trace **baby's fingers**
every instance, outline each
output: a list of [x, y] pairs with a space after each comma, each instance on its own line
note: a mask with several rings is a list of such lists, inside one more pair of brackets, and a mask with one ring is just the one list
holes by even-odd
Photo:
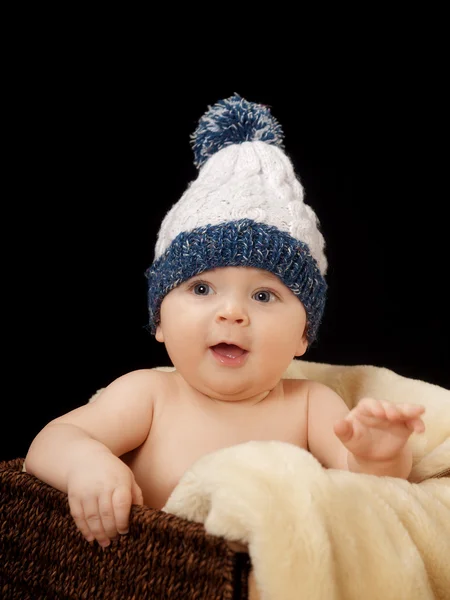
[[373, 419], [375, 421], [381, 419], [385, 420], [387, 417], [385, 408], [383, 403], [373, 398], [364, 398], [358, 403], [356, 407], [352, 412], [354, 414], [365, 417], [369, 418], [368, 424], [372, 423]]
[[88, 525], [85, 517], [83, 507], [80, 500], [78, 498], [69, 496], [69, 503], [70, 511], [71, 515], [74, 520], [75, 524], [81, 533], [85, 538], [88, 542], [92, 542], [95, 538]]
[[101, 510], [105, 516], [105, 521], [107, 521], [111, 512], [108, 508], [106, 510], [104, 501], [103, 500], [99, 506], [99, 501], [96, 496], [92, 495], [83, 499], [83, 508], [86, 521], [90, 531], [91, 531], [95, 538], [102, 547], [108, 546], [110, 542], [108, 535], [105, 530], [102, 519]]
[[128, 533], [128, 528], [129, 518], [132, 501], [132, 494], [130, 489], [127, 485], [123, 485], [116, 488], [113, 493], [112, 500], [116, 526], [118, 533], [122, 535]]
[[135, 480], [133, 480], [131, 493], [132, 491], [132, 502], [133, 504], [142, 505], [144, 504], [143, 494], [141, 489], [138, 485]]
[[400, 411], [399, 405], [394, 404], [390, 402], [382, 402], [382, 404], [387, 420], [392, 421], [397, 421], [404, 420], [404, 417], [401, 410]]
[[421, 416], [425, 411], [425, 407], [420, 405], [406, 404], [398, 404], [397, 407], [400, 414], [400, 419], [404, 421], [405, 426], [412, 432], [419, 433], [423, 433], [425, 430], [425, 425], [422, 419], [421, 420]]
[[[424, 431], [424, 426], [419, 416], [425, 412], [425, 408], [419, 405], [405, 404], [395, 404], [387, 402], [383, 402], [383, 406], [388, 420], [395, 422], [407, 422], [411, 421], [415, 424], [412, 429], [408, 424], [408, 428], [414, 431]], [[421, 425], [419, 428], [419, 421]]]
[[108, 539], [108, 543], [105, 542], [100, 544], [103, 546], [109, 545], [109, 539], [113, 539], [117, 536], [118, 530], [116, 523], [113, 501], [114, 491], [113, 493], [106, 491], [99, 497], [98, 504], [103, 529]]
[[69, 494], [69, 501], [70, 511], [76, 525], [87, 541], [92, 542], [95, 538], [102, 547], [109, 545], [109, 539], [105, 532], [100, 514], [98, 499], [94, 496], [86, 497], [82, 499]]
[[405, 403], [401, 404], [397, 404], [395, 405], [402, 416], [408, 419], [420, 417], [418, 416], [422, 415], [425, 411], [425, 407], [421, 405], [417, 405]]
[[342, 419], [334, 423], [334, 432], [341, 442], [344, 443], [348, 442], [353, 436], [354, 431], [352, 422], [350, 420]]
[[408, 429], [413, 432], [418, 433], [423, 433], [425, 430], [425, 425], [422, 419], [418, 418], [414, 419], [410, 419], [405, 421], [405, 424]]

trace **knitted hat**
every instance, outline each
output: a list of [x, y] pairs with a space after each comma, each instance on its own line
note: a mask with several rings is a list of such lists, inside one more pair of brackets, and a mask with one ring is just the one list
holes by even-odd
[[190, 278], [208, 270], [228, 266], [247, 266], [266, 270], [278, 276], [303, 304], [307, 314], [307, 335], [309, 343], [314, 340], [323, 314], [327, 287], [324, 277], [327, 266], [324, 250], [324, 241], [315, 212], [304, 202], [303, 187], [294, 172], [293, 166], [283, 149], [283, 131], [266, 106], [249, 102], [236, 94], [208, 108], [191, 138], [199, 174], [165, 216], [158, 234], [154, 262], [147, 271], [150, 327], [154, 334], [160, 318], [160, 304], [169, 291]]

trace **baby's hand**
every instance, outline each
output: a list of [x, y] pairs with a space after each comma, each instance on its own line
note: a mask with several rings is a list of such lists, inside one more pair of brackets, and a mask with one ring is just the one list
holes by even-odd
[[413, 432], [421, 433], [426, 429], [421, 416], [425, 410], [423, 406], [408, 404], [396, 404], [380, 401], [370, 398], [364, 398], [348, 414], [345, 418], [335, 423], [334, 430], [338, 438], [355, 457], [364, 461], [388, 461], [396, 458], [402, 450]]
[[75, 523], [87, 541], [92, 542], [95, 538], [101, 546], [105, 547], [110, 544], [110, 540], [118, 535], [127, 533], [130, 510], [132, 504], [143, 504], [143, 497], [142, 492], [135, 480], [132, 471], [118, 457], [108, 452], [99, 452], [79, 460], [72, 467], [68, 475], [68, 482], [67, 486], [70, 511]]

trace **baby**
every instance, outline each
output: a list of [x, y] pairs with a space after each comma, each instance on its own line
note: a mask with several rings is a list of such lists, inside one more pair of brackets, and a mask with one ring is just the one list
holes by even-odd
[[130, 509], [133, 503], [162, 508], [184, 472], [206, 453], [251, 440], [280, 440], [308, 450], [326, 467], [407, 479], [413, 462], [408, 440], [412, 433], [424, 431], [423, 406], [399, 405], [364, 397], [352, 411], [334, 391], [314, 381], [282, 379], [293, 357], [302, 356], [316, 336], [324, 308], [326, 291], [324, 243], [314, 211], [304, 203], [303, 189], [283, 148], [281, 127], [265, 106], [251, 103], [235, 95], [212, 106], [202, 118], [192, 139], [199, 175], [165, 217], [158, 236], [154, 261], [148, 272], [150, 326], [158, 341], [164, 343], [176, 371], [168, 372], [148, 369], [131, 372], [114, 381], [100, 393], [97, 399], [50, 422], [34, 439], [26, 457], [26, 471], [67, 494], [72, 516], [84, 537], [105, 547], [118, 534], [127, 534]]

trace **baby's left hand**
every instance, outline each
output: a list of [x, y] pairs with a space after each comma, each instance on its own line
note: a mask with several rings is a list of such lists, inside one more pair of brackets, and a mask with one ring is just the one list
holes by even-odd
[[345, 418], [335, 423], [334, 430], [339, 439], [354, 456], [362, 460], [373, 461], [388, 461], [397, 457], [404, 447], [412, 432], [421, 433], [426, 429], [421, 416], [425, 410], [424, 406], [409, 404], [395, 404], [370, 398], [363, 398], [348, 414]]

